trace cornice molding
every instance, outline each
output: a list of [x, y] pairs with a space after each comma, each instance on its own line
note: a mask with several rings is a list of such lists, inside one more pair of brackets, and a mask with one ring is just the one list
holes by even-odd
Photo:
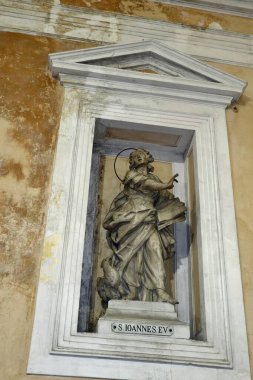
[[253, 18], [253, 1], [233, 0], [195, 0], [191, 1], [187, 0], [153, 0], [151, 1], [167, 4], [178, 6], [203, 10], [210, 12], [213, 12], [226, 14], [249, 18]]
[[[116, 90], [122, 89], [142, 94], [152, 93], [152, 95], [167, 97], [175, 99], [180, 98], [188, 101], [190, 100], [215, 104], [221, 104], [225, 106], [238, 99], [246, 86], [246, 83], [233, 76], [227, 74], [215, 69], [192, 58], [156, 42], [150, 41], [145, 41], [137, 43], [124, 44], [78, 50], [60, 53], [49, 54], [49, 67], [54, 76], [59, 76], [62, 83], [70, 83], [76, 86], [86, 86], [104, 88], [110, 88]], [[181, 76], [176, 77], [169, 74], [165, 75], [138, 72], [131, 69], [140, 58], [145, 62], [146, 56], [151, 57], [155, 57], [155, 65], [158, 61], [160, 67], [169, 65], [175, 74], [180, 72]], [[120, 67], [120, 63], [126, 57], [128, 58], [127, 66]]]
[[0, 30], [5, 31], [17, 32], [35, 35], [42, 35], [57, 38], [84, 41], [95, 41], [102, 45], [117, 43], [139, 42], [143, 40], [152, 40], [160, 42], [174, 49], [202, 60], [227, 63], [242, 66], [253, 67], [253, 36], [213, 30], [199, 30], [173, 23], [149, 20], [142, 18], [107, 12], [94, 11], [83, 8], [64, 6], [52, 1], [43, 1], [43, 5], [39, 0], [24, 0], [20, 2], [16, 0], [0, 0]]

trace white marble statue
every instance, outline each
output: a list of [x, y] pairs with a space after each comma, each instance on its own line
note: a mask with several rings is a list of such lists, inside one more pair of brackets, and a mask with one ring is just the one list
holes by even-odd
[[173, 255], [175, 242], [173, 230], [173, 224], [180, 221], [185, 221], [186, 206], [168, 190], [173, 189], [173, 184], [178, 175], [174, 175], [167, 183], [163, 183], [153, 172], [154, 168], [151, 164], [154, 160], [151, 154], [143, 149], [136, 149], [129, 155], [129, 168], [123, 181], [124, 189], [115, 197], [105, 218], [103, 226], [107, 231], [107, 240], [112, 253], [111, 257], [104, 259], [102, 263], [104, 277], [98, 279], [97, 285], [99, 294], [105, 306], [110, 299], [122, 299], [148, 301], [167, 302], [174, 304], [179, 303], [165, 290], [166, 276], [164, 265], [164, 260]]

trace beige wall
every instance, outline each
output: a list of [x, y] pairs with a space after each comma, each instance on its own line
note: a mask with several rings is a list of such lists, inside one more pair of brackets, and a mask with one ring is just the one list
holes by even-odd
[[[36, 290], [38, 279], [41, 255], [41, 248], [54, 154], [63, 92], [57, 81], [53, 80], [47, 70], [47, 55], [52, 52], [84, 48], [94, 46], [90, 41], [81, 43], [12, 33], [2, 32], [0, 42], [1, 56], [0, 85], [0, 206], [0, 273], [1, 277], [0, 296], [0, 380], [38, 380], [42, 377], [25, 375], [32, 329]], [[249, 82], [248, 88], [235, 110], [228, 110], [228, 129], [236, 210], [237, 221], [248, 335], [251, 352], [251, 361], [253, 366], [253, 244], [253, 172], [252, 168], [253, 154], [252, 122], [253, 118], [253, 70], [216, 64], [221, 69]], [[124, 1], [124, 10], [108, 9], [129, 13], [131, 8], [131, 14], [142, 14], [146, 17], [164, 19], [164, 9], [155, 4], [155, 10], [149, 10], [150, 4], [144, 7], [139, 0], [134, 8], [130, 1]], [[202, 16], [197, 12], [199, 18], [195, 19], [188, 9], [189, 20], [196, 25], [211, 15]], [[239, 29], [239, 24], [231, 20], [230, 30]], [[110, 1], [111, 7], [122, 6], [123, 2]], [[249, 34], [248, 20], [244, 20], [243, 26]], [[228, 17], [219, 16], [224, 25], [228, 22]], [[188, 22], [182, 18], [176, 18], [176, 22]], [[104, 1], [98, 4], [105, 7], [109, 2]], [[72, 5], [81, 5], [72, 0]], [[53, 380], [52, 376], [42, 378]]]

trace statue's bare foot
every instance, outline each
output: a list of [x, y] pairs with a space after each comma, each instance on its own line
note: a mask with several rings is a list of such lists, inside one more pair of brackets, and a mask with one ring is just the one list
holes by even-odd
[[157, 289], [157, 301], [160, 302], [167, 302], [174, 305], [179, 303], [176, 299], [172, 297], [167, 293], [165, 291], [161, 289]]

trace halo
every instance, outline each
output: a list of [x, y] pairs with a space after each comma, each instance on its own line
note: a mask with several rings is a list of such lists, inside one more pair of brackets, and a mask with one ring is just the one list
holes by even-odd
[[126, 148], [122, 150], [116, 155], [114, 162], [114, 171], [117, 177], [120, 181], [122, 183], [123, 183], [123, 179], [121, 179], [117, 173], [116, 168], [116, 162], [120, 154], [125, 151], [130, 150], [139, 150], [136, 148]]

